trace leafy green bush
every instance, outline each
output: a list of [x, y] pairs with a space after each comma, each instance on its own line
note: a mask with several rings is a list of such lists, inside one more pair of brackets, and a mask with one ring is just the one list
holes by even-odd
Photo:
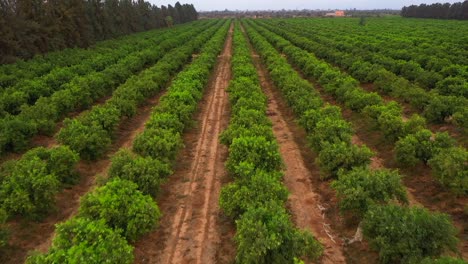
[[467, 109], [466, 107], [459, 110], [452, 116], [453, 118], [453, 123], [458, 126], [464, 129], [468, 130], [468, 107]]
[[420, 75], [416, 77], [416, 83], [422, 87], [427, 87], [425, 88], [431, 89], [435, 88], [437, 83], [441, 81], [443, 79], [442, 75], [436, 72], [430, 71], [425, 71], [418, 74]]
[[274, 202], [272, 202], [262, 207], [252, 207], [243, 214], [240, 219], [236, 221], [237, 231], [234, 239], [237, 244], [237, 251], [236, 260], [238, 263], [253, 264], [273, 264], [294, 263], [294, 257], [307, 257], [312, 260], [316, 260], [321, 254], [323, 250], [321, 244], [308, 233], [297, 230], [293, 225], [284, 207]]
[[122, 180], [117, 178], [110, 181], [103, 186], [98, 188], [94, 191], [86, 195], [81, 199], [81, 203], [79, 211], [79, 216], [97, 220], [104, 219], [106, 224], [115, 229], [119, 229], [123, 230], [123, 234], [128, 240], [133, 241], [143, 234], [153, 229], [161, 216], [159, 209], [150, 196], [142, 194], [135, 183], [126, 180]]
[[278, 172], [273, 172], [269, 173], [264, 171], [257, 171], [259, 170], [249, 173], [251, 175], [245, 175], [240, 179], [222, 188], [220, 196], [220, 206], [225, 214], [236, 219], [246, 211], [250, 207], [262, 207], [267, 202], [271, 201], [286, 202], [288, 194], [287, 190], [281, 183], [282, 173]]
[[82, 263], [97, 264], [104, 263], [127, 264], [133, 263], [134, 258], [133, 253], [133, 249], [128, 243], [120, 234], [118, 230], [116, 231], [108, 227], [103, 219], [97, 221], [84, 218], [73, 218], [56, 226], [56, 235], [53, 240], [52, 245], [48, 253], [33, 255], [27, 259], [26, 264], [33, 264], [74, 263]]
[[163, 129], [145, 129], [145, 131], [137, 136], [133, 144], [134, 151], [141, 155], [150, 157], [161, 160], [166, 161], [174, 160], [179, 150], [183, 145], [182, 139], [179, 133], [175, 133], [171, 130]]
[[445, 121], [445, 119], [449, 117], [458, 111], [466, 106], [466, 102], [461, 97], [453, 96], [440, 96], [432, 95], [429, 102], [426, 106], [424, 111], [424, 115], [429, 121], [434, 122], [441, 123]]
[[405, 135], [405, 124], [402, 119], [400, 115], [395, 115], [394, 113], [390, 112], [384, 112], [378, 117], [378, 121], [379, 129], [384, 132], [385, 138], [386, 138], [393, 142], [397, 140], [401, 137]]
[[432, 132], [426, 129], [423, 129], [414, 134], [407, 135], [406, 137], [400, 139], [396, 144], [395, 148], [396, 158], [399, 163], [406, 166], [414, 166], [420, 161], [427, 163], [429, 159], [430, 159], [440, 151], [444, 149], [452, 147], [455, 143], [454, 139], [449, 136], [447, 132], [441, 133], [437, 133], [433, 136]]
[[66, 119], [64, 122], [64, 127], [60, 131], [57, 137], [60, 143], [67, 145], [73, 150], [80, 154], [81, 157], [88, 160], [94, 160], [102, 156], [111, 143], [110, 137], [107, 131], [97, 124], [87, 125], [77, 119]]
[[450, 189], [457, 194], [463, 195], [468, 193], [468, 151], [462, 148], [453, 147], [442, 150], [431, 159], [428, 161], [429, 165], [432, 169], [435, 177], [441, 184]]
[[266, 125], [271, 126], [271, 122], [267, 116], [265, 115], [265, 111], [260, 111], [252, 109], [241, 109], [237, 114], [233, 116], [230, 122], [232, 124], [236, 124], [236, 125], [248, 127], [256, 124], [259, 125]]
[[158, 109], [162, 112], [170, 113], [176, 115], [182, 123], [187, 124], [191, 119], [192, 115], [197, 107], [197, 102], [192, 94], [188, 91], [177, 91], [168, 94], [163, 97], [160, 102]]
[[397, 171], [385, 170], [371, 170], [365, 167], [359, 167], [347, 172], [342, 172], [338, 174], [338, 179], [332, 182], [332, 188], [336, 190], [339, 201], [340, 210], [343, 212], [349, 211], [355, 213], [361, 218], [373, 204], [386, 204], [392, 201], [399, 201], [407, 205], [408, 201], [406, 194], [406, 191], [401, 181], [401, 177]]
[[230, 146], [235, 138], [244, 137], [258, 137], [263, 136], [269, 141], [274, 140], [274, 136], [270, 126], [261, 124], [257, 124], [253, 123], [247, 126], [231, 123], [228, 128], [221, 133], [220, 138], [220, 142], [225, 145]]
[[243, 97], [238, 99], [234, 105], [232, 105], [231, 112], [233, 113], [237, 113], [241, 111], [243, 109], [251, 109], [263, 112], [265, 112], [266, 106], [266, 101], [263, 95], [263, 94], [258, 93], [251, 91], [250, 90], [251, 95], [247, 98]]
[[326, 105], [325, 106], [316, 110], [317, 109], [310, 109], [305, 112], [304, 113], [301, 117], [299, 121], [299, 124], [309, 133], [313, 132], [315, 129], [319, 121], [325, 118], [336, 119], [340, 119], [341, 117], [341, 110], [338, 106]]
[[437, 213], [431, 213], [427, 209], [416, 207], [409, 208], [392, 205], [385, 206], [377, 206], [370, 209], [364, 217], [363, 226], [363, 234], [369, 240], [371, 247], [379, 251], [380, 259], [382, 263], [416, 263], [427, 257], [437, 257], [447, 250], [456, 252], [458, 239], [456, 238], [457, 230], [452, 224], [448, 215]]
[[358, 88], [350, 91], [345, 94], [345, 105], [354, 111], [362, 111], [366, 106], [371, 105], [378, 105], [383, 104], [383, 99], [376, 93], [375, 92], [369, 93]]
[[168, 113], [162, 112], [160, 112], [156, 114], [151, 116], [148, 122], [147, 121], [146, 129], [157, 129], [174, 130], [172, 131], [177, 132], [181, 133], [184, 129], [184, 125], [178, 118], [175, 114]]
[[55, 196], [58, 191], [60, 183], [57, 177], [53, 174], [49, 173], [46, 162], [37, 157], [30, 159], [26, 159], [17, 161], [9, 176], [5, 178], [0, 190], [0, 207], [3, 207], [9, 215], [21, 215], [33, 219], [38, 219], [42, 217], [53, 208], [55, 207]]
[[436, 88], [439, 93], [443, 95], [454, 95], [463, 97], [468, 98], [468, 84], [466, 81], [466, 79], [460, 76], [456, 76], [458, 77], [448, 77], [441, 81], [437, 83], [437, 87]]
[[238, 174], [238, 166], [241, 162], [252, 163], [259, 169], [269, 172], [281, 169], [282, 165], [281, 157], [278, 150], [278, 146], [276, 142], [266, 140], [265, 137], [241, 137], [233, 140], [230, 149], [230, 154], [226, 164], [227, 170], [231, 173]]
[[373, 153], [370, 149], [365, 146], [358, 146], [343, 142], [331, 144], [328, 143], [324, 144], [322, 150], [316, 160], [321, 168], [323, 172], [321, 176], [323, 178], [335, 177], [340, 169], [345, 170], [350, 170], [354, 167], [365, 166], [370, 164], [370, 159], [373, 155]]
[[4, 153], [10, 151], [14, 151], [16, 152], [24, 150], [28, 146], [30, 139], [37, 131], [36, 125], [28, 120], [21, 119], [14, 116], [7, 115], [5, 118], [0, 119], [0, 153]]
[[342, 142], [350, 142], [354, 132], [351, 124], [347, 122], [342, 119], [338, 119], [324, 118], [319, 121], [316, 125], [313, 133], [308, 136], [308, 141], [311, 145], [313, 149], [320, 153], [324, 145], [328, 144], [332, 144]]
[[426, 126], [426, 119], [419, 115], [415, 114], [413, 114], [404, 124], [405, 135], [410, 134], [414, 134], [421, 130], [423, 130]]
[[116, 153], [112, 158], [112, 164], [109, 171], [109, 177], [114, 178], [116, 177], [134, 182], [138, 185], [138, 189], [145, 194], [148, 194], [154, 197], [158, 194], [161, 184], [165, 179], [168, 176], [172, 174], [172, 172], [170, 164], [148, 157], [141, 157], [133, 154], [128, 150], [124, 149]]
[[95, 126], [98, 126], [107, 132], [111, 136], [116, 128], [120, 120], [121, 115], [119, 109], [111, 106], [101, 105], [103, 106], [96, 106], [91, 109], [87, 114], [82, 117], [82, 120], [84, 124]]
[[32, 122], [36, 125], [38, 132], [48, 135], [52, 135], [56, 127], [56, 122], [59, 118], [59, 113], [57, 109], [57, 106], [52, 103], [49, 98], [45, 98], [41, 97], [36, 102], [34, 106], [26, 106], [22, 107], [20, 116], [26, 120], [30, 120]]
[[79, 156], [74, 152], [67, 146], [60, 146], [49, 149], [43, 147], [39, 147], [31, 150], [24, 154], [22, 158], [24, 160], [33, 159], [36, 157], [46, 162], [47, 166], [47, 170], [49, 174], [53, 174], [59, 178], [60, 182], [68, 184], [72, 184], [76, 183], [79, 178], [79, 174], [75, 171], [75, 167], [79, 160]]

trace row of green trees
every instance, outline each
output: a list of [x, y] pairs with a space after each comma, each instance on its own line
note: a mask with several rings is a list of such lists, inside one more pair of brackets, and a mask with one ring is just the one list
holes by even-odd
[[453, 19], [468, 20], [468, 1], [465, 0], [464, 2], [448, 3], [436, 3], [428, 5], [429, 4], [421, 4], [418, 6], [416, 5], [404, 6], [401, 11], [401, 15], [404, 17], [429, 18], [444, 19]]
[[[197, 23], [192, 23], [177, 28], [173, 30], [165, 30], [153, 31], [149, 34], [142, 33], [138, 34], [134, 34], [135, 38], [127, 39], [120, 39], [106, 42], [115, 44], [108, 48], [84, 49], [80, 49], [75, 53], [82, 53], [87, 55], [80, 56], [82, 60], [72, 65], [54, 67], [49, 73], [29, 78], [22, 75], [20, 70], [7, 73], [1, 76], [9, 77], [5, 84], [4, 90], [0, 92], [0, 117], [9, 114], [15, 115], [21, 112], [21, 108], [26, 106], [32, 105], [41, 97], [49, 97], [59, 90], [63, 90], [68, 88], [78, 80], [82, 81], [84, 79], [94, 75], [102, 75], [108, 72], [118, 64], [123, 63], [125, 57], [140, 57], [144, 58], [140, 64], [133, 61], [127, 61], [125, 66], [131, 69], [135, 66], [139, 65], [143, 67], [148, 65], [156, 58], [163, 56], [164, 51], [170, 48], [171, 40], [177, 37], [182, 31], [188, 35], [190, 26], [194, 26], [193, 30], [197, 30], [196, 26], [201, 24]], [[121, 75], [125, 75], [128, 71], [120, 69]], [[8, 86], [7, 82], [15, 84]], [[31, 66], [35, 67], [33, 62]], [[20, 80], [14, 80], [15, 77]]]
[[[390, 142], [395, 142], [395, 153], [397, 161], [403, 166], [414, 166], [420, 162], [424, 162], [434, 168], [434, 176], [440, 183], [456, 194], [463, 195], [468, 193], [468, 176], [466, 172], [467, 166], [463, 160], [468, 154], [465, 148], [457, 147], [455, 140], [449, 136], [447, 132], [434, 134], [426, 128], [426, 123], [425, 119], [416, 114], [407, 120], [403, 119], [401, 106], [395, 102], [385, 103], [382, 97], [374, 92], [368, 92], [361, 88], [358, 81], [334, 67], [317, 59], [313, 53], [294, 46], [287, 40], [255, 24], [256, 29], [284, 53], [303, 71], [305, 75], [316, 80], [323, 88], [325, 92], [331, 94], [340, 102], [350, 109], [364, 114], [371, 119], [377, 129], [381, 131]], [[287, 32], [268, 27], [296, 43], [303, 38]], [[445, 170], [436, 168], [447, 168], [452, 165], [458, 170]], [[337, 123], [324, 126], [328, 129]]]
[[[59, 86], [56, 91], [47, 92], [48, 86], [39, 80], [35, 82], [30, 81], [35, 87], [44, 89], [24, 91], [5, 91], [0, 101], [19, 107], [19, 115], [13, 115], [6, 113], [4, 118], [0, 119], [0, 154], [16, 151], [21, 151], [27, 148], [32, 137], [38, 134], [50, 135], [55, 131], [56, 123], [70, 112], [83, 110], [89, 108], [98, 99], [115, 92], [127, 97], [124, 93], [116, 91], [124, 89], [136, 91], [136, 82], [146, 85], [150, 84], [138, 82], [137, 78], [129, 78], [149, 66], [157, 67], [164, 70], [157, 74], [166, 76], [167, 65], [173, 65], [178, 61], [174, 54], [182, 54], [180, 45], [189, 41], [197, 34], [213, 26], [217, 21], [206, 23], [195, 22], [193, 25], [183, 26], [160, 35], [161, 37], [149, 39], [159, 44], [158, 48], [150, 45], [146, 48], [146, 40], [142, 43], [136, 42], [135, 45], [141, 46], [143, 50], [136, 51], [122, 58], [99, 72], [93, 71], [83, 76], [75, 76], [68, 70], [60, 71], [54, 71], [47, 75], [57, 76], [57, 74], [68, 79], [68, 75], [74, 76], [71, 81]], [[28, 105], [27, 101], [20, 99], [29, 96], [40, 96], [37, 101]], [[126, 100], [113, 99], [114, 103], [122, 104], [126, 102], [127, 108], [132, 107]], [[140, 73], [141, 78], [149, 73], [149, 69]], [[154, 88], [160, 89], [163, 83], [161, 79], [159, 86]], [[186, 56], [184, 61], [190, 57], [188, 50]], [[172, 67], [179, 68], [180, 63]], [[20, 107], [19, 102], [23, 102]]]
[[[124, 56], [143, 49], [148, 45], [158, 44], [160, 38], [164, 39], [166, 35], [173, 31], [163, 29], [158, 29], [132, 34], [121, 37], [98, 42], [87, 49], [76, 48], [50, 52], [43, 56], [37, 56], [32, 59], [26, 61], [20, 60], [12, 64], [4, 64], [0, 66], [0, 85], [5, 91], [21, 84], [21, 86], [28, 86], [37, 82], [41, 82], [46, 81], [51, 82], [55, 85], [61, 85], [71, 80], [68, 78], [83, 75], [92, 71], [98, 72], [115, 63], [116, 55]], [[189, 25], [196, 25], [194, 23]]]
[[[77, 177], [74, 166], [80, 158], [95, 158], [102, 154], [113, 138], [112, 134], [120, 120], [120, 115], [130, 116], [136, 113], [137, 106], [149, 96], [163, 88], [174, 72], [181, 68], [194, 51], [200, 49], [217, 32], [216, 44], [221, 41], [227, 29], [226, 25], [222, 28], [223, 21], [213, 21], [203, 33], [193, 40], [165, 55], [162, 65], [148, 70], [139, 78], [131, 78], [127, 85], [120, 87], [108, 104], [95, 108], [80, 118], [67, 121], [68, 126], [60, 133], [59, 139], [68, 139], [63, 146], [51, 149], [37, 148], [30, 150], [18, 161], [6, 162], [0, 168], [0, 232], [1, 244], [5, 244], [6, 238], [2, 221], [15, 216], [21, 216], [27, 219], [41, 220], [55, 207], [56, 194], [67, 184], [76, 183]], [[134, 211], [126, 215], [119, 211], [119, 220], [106, 208], [121, 203], [117, 207], [123, 210], [129, 208], [128, 201], [143, 199], [148, 203], [148, 198], [142, 198], [137, 189], [145, 195], [155, 196], [163, 179], [171, 173], [169, 160], [162, 158], [156, 160], [146, 157], [139, 157], [122, 150], [113, 157], [109, 174], [111, 178], [120, 178], [124, 180], [111, 184], [115, 187], [104, 187], [97, 190], [95, 195], [110, 198], [88, 198], [96, 200], [90, 204], [101, 203], [101, 199], [108, 200], [99, 205], [92, 205], [97, 208], [85, 214], [85, 218], [104, 218], [114, 224], [113, 228], [123, 231], [126, 238], [133, 241], [140, 234], [150, 229], [155, 223], [160, 214], [157, 209], [150, 209], [151, 216], [141, 218], [142, 222], [126, 222], [124, 217], [133, 217]], [[72, 233], [78, 232], [75, 228], [91, 229], [96, 224], [74, 220], [63, 225], [73, 224]], [[137, 139], [135, 145], [135, 150], [140, 150], [142, 146], [157, 147], [150, 141]], [[112, 194], [109, 188], [113, 192], [122, 189], [121, 199]], [[42, 256], [39, 263], [49, 263], [49, 257]], [[60, 253], [53, 253], [51, 258], [55, 261], [60, 257]], [[170, 143], [179, 148], [178, 142], [169, 138]], [[137, 183], [137, 187], [126, 181]], [[136, 226], [122, 226], [128, 223]], [[211, 55], [216, 58], [216, 50]], [[180, 36], [180, 41], [184, 40], [184, 36]], [[140, 86], [135, 82], [141, 80]], [[87, 148], [79, 148], [85, 144]], [[105, 229], [97, 232], [107, 232]], [[66, 234], [73, 236], [81, 234]], [[169, 155], [169, 151], [162, 153]], [[146, 207], [142, 204], [140, 209]], [[59, 250], [55, 248], [51, 251]]]
[[[327, 39], [320, 41], [315, 41], [316, 35], [304, 30], [298, 26], [277, 27], [273, 22], [259, 22], [270, 30], [282, 35], [301, 48], [313, 53], [318, 57], [346, 69], [350, 74], [363, 83], [374, 82], [376, 87], [383, 92], [402, 99], [410, 103], [424, 115], [428, 121], [435, 123], [449, 122], [466, 130], [468, 122], [468, 112], [464, 106], [468, 104], [467, 93], [468, 84], [463, 76], [468, 76], [465, 67], [454, 65], [440, 65], [429, 71], [424, 71], [418, 64], [413, 61], [394, 60], [380, 55], [380, 51], [373, 54], [365, 49], [358, 48], [340, 42], [341, 40]], [[428, 90], [430, 86], [434, 88], [430, 91], [420, 88], [422, 83]], [[410, 80], [415, 80], [413, 84]]]
[[[191, 40], [167, 53], [154, 66], [147, 69], [138, 75], [129, 79], [122, 85], [116, 89], [111, 98], [105, 104], [93, 107], [90, 111], [85, 113], [78, 118], [70, 119], [65, 119], [64, 126], [57, 135], [58, 141], [63, 144], [70, 146], [70, 148], [79, 153], [82, 158], [92, 160], [99, 158], [104, 154], [111, 144], [117, 127], [123, 117], [133, 117], [136, 113], [137, 107], [146, 101], [148, 97], [162, 90], [170, 80], [172, 75], [178, 71], [191, 57], [192, 54], [200, 49], [205, 42], [214, 34], [222, 21], [218, 21], [217, 25], [211, 27]], [[178, 36], [179, 41], [188, 41], [180, 36]]]
[[18, 58], [28, 59], [38, 54], [70, 47], [87, 47], [96, 41], [155, 28], [166, 27], [185, 22], [196, 20], [198, 15], [193, 5], [176, 3], [173, 7], [172, 5], [158, 7], [143, 0], [47, 0], [16, 0], [12, 1], [2, 0], [0, 4], [0, 56], [0, 63], [9, 63], [14, 61]]
[[[385, 169], [371, 169], [369, 165], [372, 154], [365, 146], [358, 146], [352, 143], [351, 139], [352, 131], [350, 124], [344, 121], [339, 107], [325, 105], [319, 94], [309, 82], [303, 79], [299, 75], [269, 42], [270, 41], [284, 52], [291, 54], [304, 65], [313, 68], [316, 63], [287, 41], [271, 34], [267, 41], [253, 26], [254, 22], [245, 23], [247, 32], [255, 47], [259, 51], [269, 70], [272, 79], [299, 120], [299, 124], [305, 128], [311, 148], [318, 153], [317, 163], [326, 177], [336, 179], [332, 183], [332, 187], [336, 190], [341, 212], [346, 215], [350, 215], [362, 221], [363, 234], [370, 243], [371, 247], [379, 251], [381, 263], [415, 263], [426, 259], [427, 263], [433, 263], [431, 258], [439, 256], [447, 250], [456, 251], [457, 240], [456, 235], [457, 231], [450, 221], [449, 215], [432, 213], [425, 209], [414, 207], [407, 207], [408, 200], [405, 189], [401, 181], [401, 176], [398, 172]], [[322, 79], [330, 78], [330, 74], [322, 70]]]
[[252, 60], [248, 43], [237, 25], [234, 33], [233, 42], [232, 72], [233, 76], [228, 89], [230, 102], [232, 107], [232, 115], [228, 128], [220, 135], [221, 142], [229, 147], [229, 155], [226, 165], [227, 171], [234, 178], [233, 182], [223, 187], [220, 196], [220, 206], [226, 215], [236, 220], [237, 231], [235, 237], [237, 248], [236, 263], [262, 264], [271, 263], [297, 263], [298, 259], [305, 257], [315, 260], [321, 255], [323, 249], [319, 242], [308, 232], [297, 229], [293, 224], [285, 208], [288, 192], [281, 181], [283, 176], [282, 169], [283, 165], [278, 145], [272, 131], [272, 125], [266, 113], [267, 99], [261, 89], [256, 69]]
[[[214, 37], [208, 30], [207, 35], [212, 37], [207, 41], [205, 36], [204, 46], [201, 50], [201, 56], [183, 71], [177, 75], [166, 96], [162, 98], [159, 106], [154, 109], [150, 120], [143, 133], [139, 134], [132, 150], [122, 149], [113, 156], [107, 179], [105, 183], [83, 197], [77, 215], [65, 222], [57, 225], [56, 232], [52, 245], [47, 253], [42, 254], [36, 253], [29, 257], [26, 263], [102, 263], [106, 262], [115, 263], [133, 263], [133, 246], [129, 244], [134, 242], [143, 235], [156, 227], [161, 216], [161, 212], [154, 201], [157, 195], [161, 184], [172, 173], [171, 166], [176, 156], [172, 154], [180, 148], [181, 144], [172, 144], [174, 151], [162, 151], [155, 153], [146, 153], [144, 149], [156, 149], [164, 144], [154, 145], [154, 141], [140, 140], [150, 134], [157, 138], [152, 132], [165, 130], [172, 135], [170, 142], [181, 142], [173, 139], [179, 137], [187, 123], [183, 124], [174, 113], [165, 110], [181, 109], [176, 106], [186, 103], [176, 100], [171, 100], [173, 95], [188, 91], [192, 92], [194, 97], [199, 98], [223, 44], [228, 27], [228, 23], [224, 23], [223, 27], [218, 27]], [[197, 101], [193, 99], [191, 108], [196, 110]]]

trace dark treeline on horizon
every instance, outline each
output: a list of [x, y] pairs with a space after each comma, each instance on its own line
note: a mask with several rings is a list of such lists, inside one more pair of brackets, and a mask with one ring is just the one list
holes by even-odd
[[199, 17], [193, 5], [189, 4], [181, 5], [178, 1], [174, 6], [170, 5], [158, 7], [142, 0], [5, 0], [0, 0], [0, 63], [7, 63], [12, 62], [19, 58], [28, 59], [37, 54], [58, 50], [69, 47], [78, 47], [85, 48], [97, 41], [156, 28], [160, 28], [195, 20]]
[[436, 3], [428, 5], [429, 4], [422, 4], [418, 6], [416, 5], [406, 6], [402, 8], [401, 15], [404, 17], [427, 18], [446, 19], [451, 19], [468, 20], [468, 0], [465, 0], [463, 3], [459, 2], [451, 4], [449, 3]]

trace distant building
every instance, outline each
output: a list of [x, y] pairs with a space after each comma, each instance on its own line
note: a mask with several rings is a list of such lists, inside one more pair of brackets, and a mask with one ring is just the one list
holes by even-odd
[[325, 16], [330, 17], [344, 17], [345, 15], [344, 11], [341, 10], [337, 10], [337, 11], [330, 13], [326, 13]]
[[344, 11], [340, 10], [336, 10], [338, 11], [335, 11], [335, 16], [340, 17], [344, 17], [345, 15]]

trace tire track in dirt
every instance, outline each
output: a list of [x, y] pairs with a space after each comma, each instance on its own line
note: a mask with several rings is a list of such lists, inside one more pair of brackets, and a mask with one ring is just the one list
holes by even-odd
[[180, 166], [163, 189], [159, 203], [163, 216], [159, 230], [146, 237], [136, 245], [136, 263], [215, 263], [216, 253], [220, 244], [226, 242], [220, 237], [219, 216], [220, 212], [218, 202], [222, 179], [226, 176], [224, 165], [227, 155], [227, 148], [219, 143], [219, 135], [227, 126], [229, 121], [227, 88], [230, 80], [231, 72], [230, 65], [232, 50], [232, 34], [233, 30], [232, 25], [222, 53], [218, 58], [218, 62], [214, 72], [214, 79], [210, 82], [207, 95], [201, 104], [202, 108], [199, 114], [199, 123], [201, 127], [196, 131], [190, 132], [183, 138], [195, 141], [189, 142], [178, 161]]
[[[268, 98], [268, 105], [267, 114], [270, 118], [273, 124], [273, 132], [279, 144], [281, 154], [286, 167], [284, 181], [290, 192], [288, 199], [288, 205], [291, 209], [294, 222], [299, 228], [311, 231], [314, 235], [324, 246], [324, 253], [321, 263], [331, 264], [342, 263], [346, 263], [345, 257], [343, 251], [343, 241], [335, 235], [323, 213], [326, 209], [321, 203], [321, 199], [320, 195], [314, 192], [311, 180], [312, 174], [306, 166], [306, 162], [302, 156], [299, 146], [294, 139], [294, 135], [290, 126], [284, 117], [281, 109], [273, 92], [273, 84], [267, 77], [266, 70], [261, 63], [258, 55], [252, 48], [252, 55], [260, 80], [263, 89]], [[314, 176], [318, 177], [318, 171]]]
[[20, 220], [14, 220], [9, 225], [11, 233], [10, 246], [5, 253], [0, 256], [0, 263], [23, 263], [27, 256], [29, 250], [35, 250], [43, 252], [47, 251], [51, 244], [55, 233], [55, 224], [67, 220], [78, 212], [80, 198], [92, 189], [96, 185], [97, 175], [106, 177], [111, 163], [109, 158], [118, 151], [121, 147], [131, 147], [136, 136], [144, 130], [145, 124], [152, 112], [152, 107], [158, 104], [160, 98], [165, 92], [165, 91], [147, 100], [146, 104], [138, 109], [137, 113], [134, 117], [123, 120], [120, 124], [115, 135], [115, 140], [108, 152], [104, 157], [96, 161], [88, 161], [80, 160], [77, 166], [77, 170], [80, 175], [80, 182], [58, 193], [56, 198], [57, 204], [56, 211], [50, 215], [43, 221], [39, 222], [35, 222]]

